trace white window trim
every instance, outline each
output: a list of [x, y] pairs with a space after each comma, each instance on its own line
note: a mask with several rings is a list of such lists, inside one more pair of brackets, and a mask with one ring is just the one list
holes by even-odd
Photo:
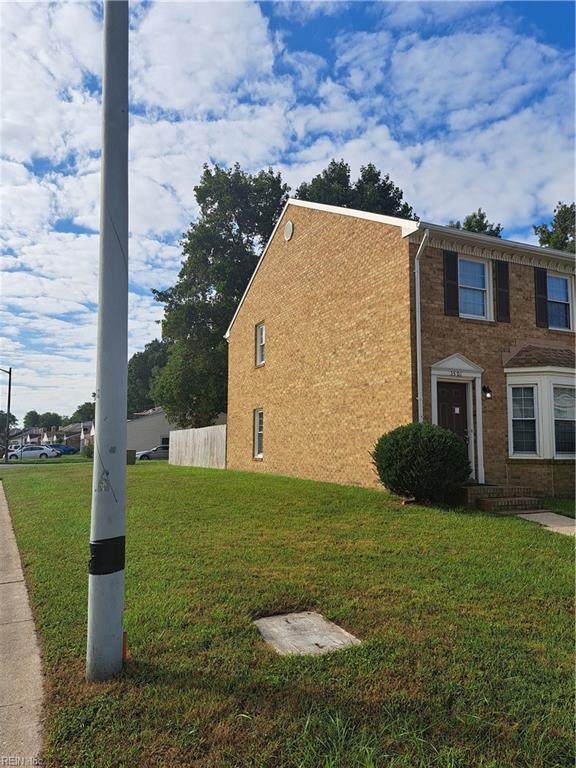
[[[536, 367], [532, 369], [505, 369], [507, 382], [508, 424], [508, 442], [509, 446], [508, 455], [510, 459], [528, 459], [532, 460], [545, 459], [572, 460], [576, 454], [556, 453], [555, 442], [554, 415], [554, 401], [553, 390], [554, 386], [575, 386], [575, 371], [550, 367]], [[535, 400], [536, 415], [537, 454], [513, 454], [511, 390], [511, 386], [533, 386], [537, 388]]]
[[573, 378], [570, 384], [564, 380], [558, 380], [555, 378], [551, 378], [551, 404], [552, 412], [551, 410], [552, 430], [552, 437], [554, 452], [554, 458], [560, 459], [568, 459], [568, 460], [576, 458], [576, 453], [559, 453], [556, 451], [555, 430], [554, 403], [554, 387], [565, 387], [576, 388], [576, 384]]
[[[257, 366], [261, 366], [265, 364], [265, 358], [266, 356], [265, 351], [266, 335], [264, 322], [261, 322], [256, 325], [255, 333], [256, 353], [255, 357]], [[260, 329], [262, 329], [262, 337], [261, 342], [259, 337], [260, 335]]]
[[[547, 269], [546, 272], [547, 277], [550, 276], [566, 279], [568, 282], [568, 295], [570, 328], [568, 328], [553, 326], [548, 321], [548, 329], [563, 332], [573, 333], [575, 329], [575, 316], [574, 307], [575, 303], [574, 286], [574, 278], [570, 275], [552, 270]], [[547, 294], [547, 305], [550, 300]], [[548, 312], [548, 305], [547, 307], [547, 314]]]
[[[462, 313], [459, 309], [459, 317], [466, 319], [471, 319], [487, 321], [491, 321], [494, 319], [493, 304], [492, 266], [491, 260], [474, 257], [470, 256], [458, 255], [458, 294], [460, 294], [460, 287], [467, 288], [474, 290], [485, 290], [486, 312], [484, 316]], [[476, 262], [483, 264], [485, 269], [485, 289], [481, 289], [470, 286], [461, 285], [460, 280], [460, 261]]]
[[[515, 381], [508, 384], [507, 391], [508, 423], [509, 457], [519, 459], [534, 458], [541, 458], [540, 451], [540, 431], [539, 384], [536, 382], [519, 382]], [[533, 391], [536, 448], [535, 452], [514, 452], [513, 433], [513, 421], [512, 390], [519, 387], [530, 387]]]
[[[253, 412], [253, 459], [263, 459], [263, 450], [259, 453], [257, 449], [258, 447], [258, 437], [259, 433], [258, 430], [259, 414], [264, 412], [262, 408], [256, 408]], [[263, 442], [263, 429], [262, 431], [262, 444]]]

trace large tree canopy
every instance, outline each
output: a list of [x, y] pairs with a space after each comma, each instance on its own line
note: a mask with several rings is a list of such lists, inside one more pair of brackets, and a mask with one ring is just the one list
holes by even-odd
[[53, 412], [46, 412], [39, 415], [39, 426], [44, 429], [48, 429], [52, 427], [60, 427], [62, 421], [62, 417], [60, 414]]
[[[166, 364], [154, 374], [150, 390], [147, 383], [147, 366], [142, 372], [135, 361], [129, 391], [149, 396], [150, 400], [163, 406], [170, 420], [180, 426], [202, 426], [210, 423], [221, 412], [226, 410], [227, 390], [227, 346], [223, 337], [258, 261], [261, 251], [271, 234], [288, 196], [288, 188], [282, 181], [280, 174], [270, 169], [253, 175], [243, 172], [238, 165], [231, 169], [205, 166], [201, 181], [194, 190], [200, 211], [199, 219], [192, 224], [182, 240], [184, 260], [176, 285], [166, 291], [154, 291], [156, 299], [164, 304], [163, 339], [167, 352]], [[348, 163], [333, 160], [323, 172], [298, 188], [297, 195], [300, 199], [408, 218], [416, 218], [412, 209], [403, 199], [402, 191], [371, 164], [362, 167], [359, 178], [352, 184]]]
[[371, 163], [361, 167], [359, 178], [352, 184], [350, 167], [343, 159], [339, 161], [332, 160], [326, 168], [309, 182], [301, 184], [296, 193], [296, 197], [303, 200], [350, 208], [409, 219], [417, 219], [411, 206], [403, 200], [403, 193], [390, 178], [388, 174], [384, 175]]
[[76, 407], [77, 408], [71, 416], [66, 420], [70, 423], [89, 421], [93, 421], [95, 417], [95, 403], [88, 401]]
[[27, 429], [33, 427], [38, 427], [40, 424], [40, 414], [35, 410], [31, 410], [26, 413], [24, 417], [23, 424], [24, 428]]
[[450, 221], [449, 226], [454, 228], [487, 235], [500, 238], [503, 228], [501, 224], [495, 224], [488, 221], [487, 215], [480, 207], [478, 210], [465, 217], [463, 223], [459, 221]]
[[575, 252], [576, 208], [574, 201], [571, 205], [559, 202], [554, 211], [554, 216], [550, 225], [544, 224], [534, 226], [534, 232], [538, 236], [540, 246], [547, 247], [570, 252]]
[[135, 353], [130, 359], [128, 365], [128, 416], [131, 417], [135, 413], [143, 412], [153, 407], [157, 404], [152, 395], [152, 385], [157, 375], [166, 364], [168, 347], [166, 342], [155, 339], [146, 345], [143, 351]]
[[[3, 443], [6, 429], [6, 412], [0, 409], [0, 439]], [[8, 422], [10, 427], [17, 423], [18, 419], [10, 412]]]
[[224, 334], [256, 265], [260, 252], [270, 235], [287, 198], [288, 188], [271, 168], [254, 175], [247, 174], [236, 165], [231, 169], [205, 166], [200, 182], [194, 191], [200, 211], [199, 219], [192, 224], [182, 240], [184, 260], [176, 285], [166, 291], [154, 291], [156, 299], [164, 304], [163, 338], [169, 345], [167, 364], [157, 375], [152, 391], [152, 398], [164, 407], [169, 419], [180, 426], [202, 426], [209, 423], [221, 412], [226, 410], [227, 382], [227, 352]]

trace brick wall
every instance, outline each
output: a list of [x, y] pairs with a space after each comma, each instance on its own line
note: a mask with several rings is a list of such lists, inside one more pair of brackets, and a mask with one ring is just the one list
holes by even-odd
[[[397, 227], [296, 206], [289, 206], [232, 328], [229, 343], [229, 380], [227, 466], [233, 469], [270, 472], [336, 482], [369, 485], [377, 484], [369, 453], [378, 437], [389, 429], [412, 420], [412, 358], [409, 279], [409, 246]], [[253, 409], [264, 409], [264, 456], [261, 461], [253, 459]], [[255, 366], [255, 325], [261, 321], [266, 325], [266, 364]], [[294, 235], [288, 243], [283, 240], [283, 225], [288, 219], [294, 222]]]
[[[566, 461], [508, 460], [508, 428], [506, 378], [503, 364], [515, 352], [527, 345], [564, 347], [574, 345], [574, 333], [537, 328], [535, 321], [534, 279], [532, 266], [509, 263], [510, 295], [510, 323], [479, 320], [471, 320], [444, 315], [443, 270], [443, 254], [440, 248], [427, 247], [421, 258], [423, 377], [425, 419], [431, 419], [431, 378], [430, 369], [433, 364], [455, 353], [462, 354], [484, 369], [482, 382], [491, 388], [493, 395], [492, 400], [483, 400], [484, 454], [486, 482], [500, 482], [536, 486], [544, 492], [560, 495], [570, 493], [574, 486], [574, 462]], [[410, 247], [413, 261], [418, 246], [413, 243]]]

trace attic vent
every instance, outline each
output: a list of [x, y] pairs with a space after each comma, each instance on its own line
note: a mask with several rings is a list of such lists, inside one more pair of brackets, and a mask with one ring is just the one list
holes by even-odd
[[289, 241], [292, 237], [294, 229], [294, 226], [292, 221], [288, 221], [285, 226], [284, 229], [284, 237], [285, 241]]

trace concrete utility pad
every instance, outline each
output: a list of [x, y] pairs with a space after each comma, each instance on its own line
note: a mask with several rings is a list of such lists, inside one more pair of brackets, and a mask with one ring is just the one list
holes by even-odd
[[558, 533], [571, 536], [576, 536], [576, 520], [562, 515], [550, 512], [544, 512], [540, 513], [529, 513], [519, 514], [518, 517], [540, 524], [552, 531]]
[[259, 619], [254, 622], [265, 641], [271, 645], [280, 655], [297, 654], [322, 654], [341, 649], [347, 646], [360, 644], [360, 640], [335, 624], [327, 620], [320, 614], [313, 612], [299, 612], [272, 616]]

